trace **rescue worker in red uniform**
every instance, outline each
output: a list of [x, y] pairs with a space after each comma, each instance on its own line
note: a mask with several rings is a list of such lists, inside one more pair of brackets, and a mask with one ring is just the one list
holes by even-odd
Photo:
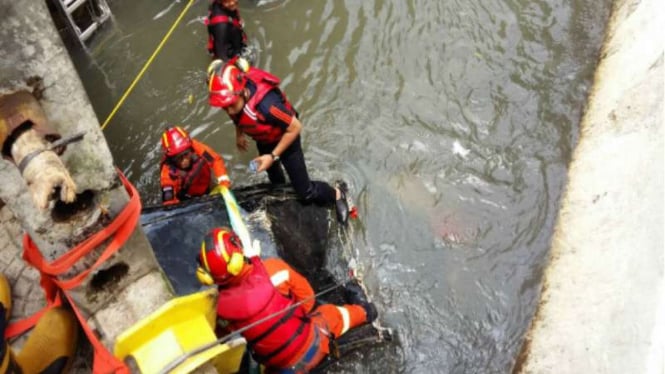
[[162, 200], [164, 205], [171, 205], [195, 196], [201, 196], [209, 193], [214, 185], [230, 186], [230, 180], [223, 159], [213, 150], [208, 146], [190, 137], [188, 133], [178, 125], [167, 129], [162, 135], [161, 141], [164, 154], [161, 163], [161, 174], [160, 178], [162, 193]]
[[208, 33], [208, 40], [207, 47], [208, 51], [213, 58], [218, 59], [228, 60], [236, 56], [240, 56], [247, 47], [247, 38], [244, 29], [244, 23], [239, 13], [238, 6], [238, 0], [212, 0], [209, 7], [208, 15], [205, 21]]
[[296, 111], [279, 87], [280, 79], [265, 71], [245, 65], [240, 68], [233, 60], [226, 64], [213, 60], [208, 69], [209, 101], [210, 106], [223, 108], [235, 124], [236, 132], [236, 144], [239, 150], [246, 151], [248, 146], [246, 134], [255, 140], [260, 155], [253, 160], [258, 164], [257, 172], [266, 171], [272, 184], [282, 184], [287, 181], [279, 164], [283, 165], [296, 192], [303, 200], [321, 205], [335, 205], [338, 220], [344, 224], [348, 221], [349, 210], [344, 189], [335, 188], [324, 182], [310, 180], [305, 163], [300, 137], [302, 126]]
[[198, 263], [197, 276], [200, 282], [207, 285], [216, 284], [219, 289], [217, 315], [230, 331], [244, 329], [241, 333], [246, 340], [253, 358], [274, 373], [306, 373], [318, 365], [330, 351], [330, 340], [340, 336], [350, 329], [376, 319], [377, 313], [375, 306], [367, 301], [361, 287], [355, 282], [348, 283], [345, 293], [350, 304], [342, 305], [325, 304], [315, 307], [314, 291], [308, 281], [281, 259], [272, 258], [261, 261], [258, 245], [244, 251], [237, 235], [228, 228], [215, 228], [206, 235], [197, 258]]

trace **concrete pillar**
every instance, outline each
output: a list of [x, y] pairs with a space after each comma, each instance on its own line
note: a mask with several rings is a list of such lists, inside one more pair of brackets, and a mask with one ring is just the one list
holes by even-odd
[[[0, 60], [0, 95], [26, 89], [35, 92], [53, 129], [64, 136], [85, 132], [85, 137], [81, 142], [70, 144], [61, 158], [75, 181], [79, 195], [77, 203], [67, 206], [60, 206], [43, 211], [36, 207], [28, 193], [26, 185], [15, 165], [7, 160], [0, 161], [0, 198], [19, 221], [22, 227], [33, 239], [47, 260], [53, 261], [108, 223], [128, 203], [128, 195], [118, 180], [111, 155], [98, 122], [74, 67], [53, 23], [44, 1], [0, 1], [0, 50], [3, 56]], [[138, 225], [136, 229], [121, 251], [106, 262], [71, 293], [107, 347], [111, 348], [117, 335], [170, 299], [173, 294], [157, 263], [149, 243]], [[77, 274], [95, 262], [104, 245], [76, 264], [65, 278]]]

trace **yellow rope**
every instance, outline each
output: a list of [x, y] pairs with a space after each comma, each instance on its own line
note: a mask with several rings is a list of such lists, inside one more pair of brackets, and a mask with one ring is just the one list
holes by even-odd
[[124, 102], [136, 85], [159, 52], [174, 30], [180, 22], [183, 17], [192, 4], [194, 0], [189, 0], [189, 1], [176, 20], [159, 44], [153, 53], [144, 65], [142, 69], [128, 88], [104, 122], [101, 127], [102, 131], [106, 127], [114, 116], [117, 111]]

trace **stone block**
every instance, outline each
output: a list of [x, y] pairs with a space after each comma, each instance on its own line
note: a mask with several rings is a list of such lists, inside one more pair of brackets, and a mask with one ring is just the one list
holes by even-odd
[[11, 220], [3, 224], [7, 232], [9, 240], [13, 244], [17, 251], [22, 248], [22, 239], [24, 232], [23, 228], [20, 225], [17, 220]]
[[0, 226], [0, 267], [4, 268], [5, 266], [10, 264], [14, 257], [16, 257], [17, 251], [13, 243], [4, 227]]
[[20, 276], [14, 284], [12, 284], [12, 294], [16, 297], [24, 297], [30, 294], [32, 289], [35, 284], [34, 280], [29, 279], [24, 276]]
[[10, 209], [6, 206], [5, 206], [0, 209], [0, 223], [2, 223], [13, 220], [14, 218], [14, 216]]
[[115, 302], [109, 305], [103, 310], [99, 312], [95, 315], [100, 331], [107, 340], [114, 341], [118, 335], [130, 327], [133, 323], [145, 317], [157, 309], [173, 297], [172, 293], [166, 286], [164, 279], [160, 273], [156, 271], [143, 277], [132, 284], [121, 293]]
[[38, 283], [41, 277], [39, 271], [38, 271], [34, 268], [26, 264], [26, 266], [24, 270], [23, 269], [22, 277], [24, 277], [34, 283]]
[[38, 300], [34, 300], [24, 299], [23, 306], [21, 310], [23, 311], [22, 317], [24, 318], [32, 315], [38, 312], [47, 305], [44, 299]]
[[25, 296], [26, 303], [29, 303], [41, 305], [45, 305], [46, 303], [45, 294], [41, 288], [40, 286], [33, 286], [31, 292]]
[[25, 267], [25, 264], [22, 259], [14, 258], [11, 262], [5, 269], [5, 275], [9, 280], [11, 284], [17, 283], [16, 282]]

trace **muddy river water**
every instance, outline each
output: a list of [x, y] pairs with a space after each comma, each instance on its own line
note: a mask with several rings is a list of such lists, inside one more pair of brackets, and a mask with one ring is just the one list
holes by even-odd
[[[385, 324], [395, 329], [399, 339], [395, 343], [356, 353], [331, 371], [355, 373], [509, 373], [538, 302], [542, 269], [545, 264], [571, 152], [578, 135], [578, 125], [590, 87], [610, 6], [610, 0], [486, 0], [316, 0], [239, 0], [250, 41], [259, 49], [258, 66], [283, 78], [283, 89], [301, 114], [305, 155], [311, 177], [330, 181], [341, 178], [349, 182], [361, 216], [353, 225], [365, 278]], [[251, 175], [246, 166], [254, 154], [236, 151], [232, 126], [225, 114], [208, 106], [204, 71], [210, 60], [205, 51], [206, 31], [202, 23], [208, 1], [197, 0], [120, 111], [104, 131], [117, 164], [139, 188], [145, 205], [159, 202], [160, 134], [167, 125], [180, 124], [224, 155], [234, 183], [239, 186], [268, 180], [264, 175]], [[185, 0], [109, 0], [114, 19], [93, 41], [87, 53], [74, 51], [75, 60], [100, 122], [104, 120], [185, 5]]]

